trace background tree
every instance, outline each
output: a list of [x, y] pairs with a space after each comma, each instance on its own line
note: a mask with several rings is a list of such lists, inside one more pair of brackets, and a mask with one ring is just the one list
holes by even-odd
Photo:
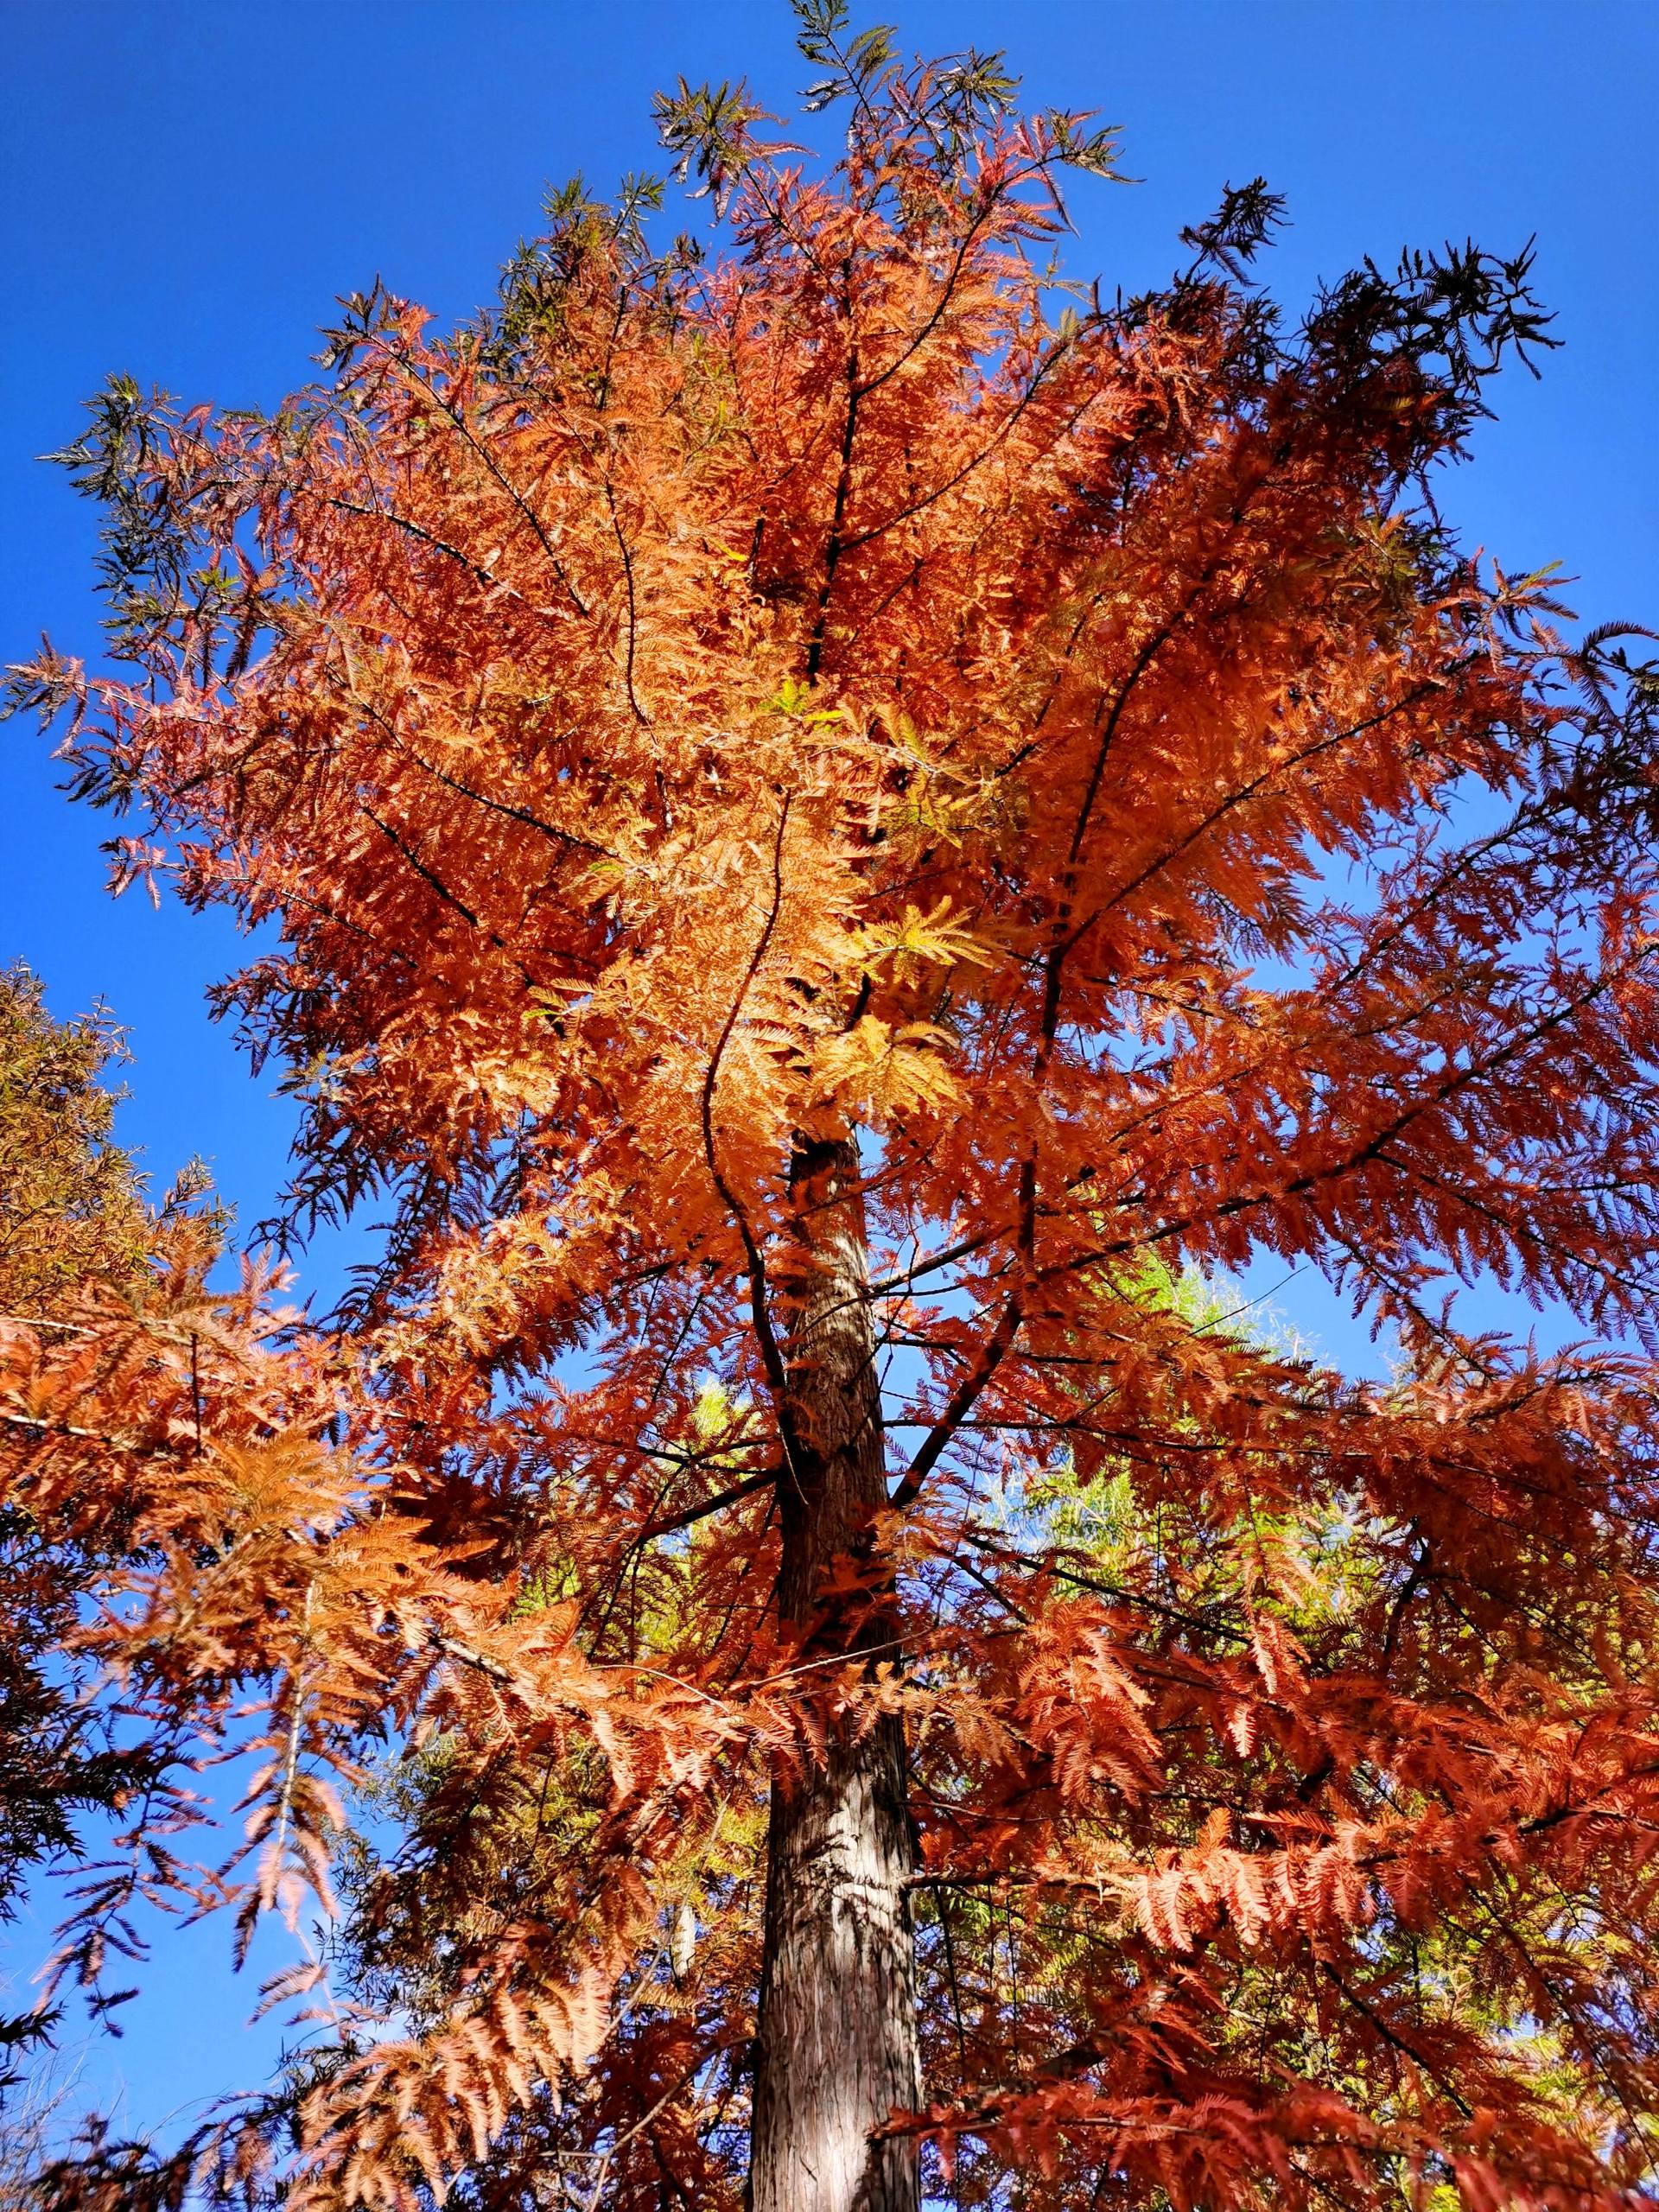
[[[59, 1023], [48, 1011], [40, 982], [18, 965], [0, 975], [0, 1328], [74, 1325], [68, 1317], [90, 1294], [132, 1294], [145, 1276], [155, 1228], [130, 1156], [111, 1141], [116, 1096], [102, 1078], [121, 1055], [120, 1036], [104, 1014]], [[143, 1771], [143, 1759], [100, 1738], [92, 1713], [77, 1706], [78, 1681], [63, 1647], [90, 1565], [82, 1546], [65, 1547], [22, 1500], [0, 1507], [0, 1916], [10, 1916], [29, 1871], [72, 1845], [77, 1815], [92, 1808], [110, 1811]], [[0, 2046], [10, 2053], [39, 2035], [43, 2018], [31, 2008], [0, 2022]]]
[[101, 1011], [88, 1018], [58, 1023], [48, 1013], [39, 981], [20, 964], [0, 975], [0, 1295], [10, 1313], [48, 1314], [91, 1280], [125, 1287], [142, 1278], [151, 1244], [151, 1220], [131, 1159], [111, 1138], [117, 1096], [107, 1085], [105, 1072], [124, 1057], [119, 1033]]
[[[963, 2204], [1384, 2205], [1452, 2188], [1473, 2206], [1628, 2206], [1654, 2163], [1652, 1389], [1655, 1201], [1651, 674], [1608, 632], [1568, 650], [1537, 583], [1478, 572], [1437, 518], [1432, 472], [1459, 454], [1501, 358], [1543, 337], [1525, 264], [1465, 251], [1352, 274], [1288, 329], [1249, 278], [1277, 208], [1259, 183], [1230, 192], [1163, 292], [1121, 304], [1054, 283], [1061, 168], [1110, 169], [1110, 144], [1075, 116], [1020, 117], [995, 60], [912, 68], [812, 3], [802, 41], [848, 120], [843, 156], [809, 175], [738, 86], [666, 99], [663, 131], [724, 225], [718, 253], [649, 249], [655, 187], [558, 196], [490, 317], [448, 340], [381, 292], [351, 302], [321, 388], [267, 420], [178, 412], [113, 385], [71, 460], [111, 511], [108, 572], [130, 683], [44, 655], [18, 693], [68, 710], [79, 789], [140, 812], [117, 858], [276, 931], [224, 995], [303, 1098], [296, 1220], [390, 1200], [386, 1249], [343, 1310], [334, 1389], [269, 1377], [255, 1428], [179, 1459], [180, 1370], [139, 1510], [163, 1558], [95, 1643], [167, 1726], [234, 1741], [232, 1684], [258, 1683], [268, 1704], [245, 1916], [325, 1874], [340, 1824], [326, 1782], [388, 1742], [418, 1758], [405, 1850], [356, 1896], [358, 1956], [425, 1984], [397, 2025], [353, 2017], [290, 2097], [221, 2123], [157, 2170], [108, 2145], [54, 2185], [85, 2202], [245, 2183], [287, 2113], [289, 2205], [416, 2204], [470, 2164], [498, 2200], [909, 2212], [926, 2154]], [[1268, 1251], [1316, 1265], [1401, 1339], [1395, 1382], [1353, 1382], [1198, 1319], [1147, 1286]], [[1484, 1274], [1571, 1312], [1588, 1341], [1565, 1355], [1463, 1331], [1444, 1289]], [[57, 1364], [51, 1464], [135, 1464]]]

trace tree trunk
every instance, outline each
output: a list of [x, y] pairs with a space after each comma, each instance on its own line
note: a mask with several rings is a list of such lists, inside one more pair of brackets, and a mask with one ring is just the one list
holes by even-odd
[[[831, 1726], [823, 1758], [801, 1777], [781, 1768], [773, 1775], [751, 2160], [751, 2212], [919, 2212], [918, 2161], [913, 2142], [870, 2139], [894, 2108], [913, 2108], [920, 2100], [915, 1962], [907, 1878], [914, 1866], [902, 1720], [890, 1715], [855, 1742], [850, 1728]], [[883, 1440], [857, 1153], [849, 1141], [804, 1146], [791, 1166], [799, 1243], [786, 1350], [793, 1471], [780, 1477], [781, 1618], [803, 1631], [803, 1657], [880, 1652], [892, 1637], [892, 1611], [880, 1599], [821, 1601], [822, 1577], [836, 1559], [856, 1552], [886, 1495]]]

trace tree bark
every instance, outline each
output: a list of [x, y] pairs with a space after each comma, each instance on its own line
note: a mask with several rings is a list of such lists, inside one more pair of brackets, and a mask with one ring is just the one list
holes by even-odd
[[[914, 1864], [902, 1719], [887, 1715], [859, 1737], [847, 1723], [831, 1724], [823, 1756], [803, 1777], [781, 1767], [773, 1774], [751, 2160], [751, 2212], [919, 2212], [918, 2158], [912, 2140], [871, 2140], [893, 2110], [915, 2108], [920, 2096], [914, 1948], [907, 1879]], [[791, 1166], [798, 1238], [785, 1346], [789, 1383], [785, 1413], [793, 1465], [780, 1477], [781, 1617], [802, 1633], [802, 1657], [877, 1656], [891, 1648], [894, 1618], [879, 1587], [867, 1599], [824, 1599], [823, 1575], [836, 1559], [859, 1553], [886, 1495], [883, 1438], [858, 1160], [853, 1142], [804, 1144]]]

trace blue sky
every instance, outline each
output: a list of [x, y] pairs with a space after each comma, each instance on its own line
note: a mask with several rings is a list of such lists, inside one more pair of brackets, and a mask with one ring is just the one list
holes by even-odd
[[[784, 0], [633, 0], [625, 10], [538, 0], [40, 0], [5, 10], [0, 41], [10, 88], [0, 148], [0, 660], [24, 657], [44, 629], [67, 650], [92, 651], [99, 615], [89, 588], [94, 518], [35, 457], [76, 434], [79, 403], [117, 368], [192, 399], [267, 405], [303, 380], [334, 296], [380, 276], [449, 321], [470, 312], [536, 212], [543, 186], [581, 168], [597, 186], [652, 161], [649, 95], [676, 78], [745, 74], [778, 110], [805, 79]], [[1034, 104], [1091, 107], [1121, 125], [1132, 187], [1078, 186], [1071, 272], [1134, 291], [1174, 265], [1178, 228], [1211, 211], [1224, 183], [1264, 173], [1291, 214], [1268, 274], [1291, 308], [1360, 258], [1469, 236], [1506, 252], [1537, 233], [1537, 278], [1563, 342], [1537, 384], [1515, 372], [1446, 500], [1466, 536], [1513, 570], [1559, 560], [1586, 616], [1658, 617], [1659, 440], [1654, 435], [1659, 353], [1659, 5], [1631, 0], [912, 0], [889, 10], [914, 48], [1007, 47]], [[60, 798], [44, 747], [16, 724], [0, 733], [0, 961], [27, 957], [62, 1014], [105, 997], [132, 1033], [131, 1096], [122, 1125], [160, 1181], [199, 1151], [249, 1224], [267, 1211], [282, 1180], [289, 1115], [204, 1015], [203, 988], [237, 958], [224, 924], [104, 894], [99, 843], [111, 826]], [[130, 2010], [127, 2040], [86, 2051], [84, 2092], [124, 2091], [130, 2120], [150, 2125], [191, 2100], [252, 2079], [272, 2038], [240, 2030], [253, 1994], [224, 1974], [224, 1930], [169, 1938], [153, 1993]], [[1338, 1357], [1362, 1357], [1363, 1339], [1300, 1283], [1277, 1303]], [[304, 1280], [327, 1295], [340, 1255], [320, 1250]], [[25, 1974], [36, 1929], [10, 1947]]]

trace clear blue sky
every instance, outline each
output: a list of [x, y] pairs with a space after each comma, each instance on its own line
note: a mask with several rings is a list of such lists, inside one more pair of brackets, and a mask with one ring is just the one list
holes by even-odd
[[[7, 92], [0, 153], [0, 659], [25, 656], [43, 629], [71, 651], [93, 645], [92, 518], [34, 457], [75, 435], [78, 403], [116, 368], [193, 399], [267, 405], [310, 375], [315, 330], [335, 298], [376, 276], [452, 320], [487, 297], [498, 264], [535, 219], [542, 187], [582, 168], [596, 185], [652, 162], [649, 94], [674, 78], [746, 74], [777, 109], [804, 79], [785, 0], [643, 0], [607, 8], [550, 0], [13, 0], [0, 27]], [[1512, 569], [1560, 561], [1586, 616], [1658, 617], [1659, 0], [909, 0], [887, 9], [915, 48], [1006, 47], [1036, 104], [1090, 106], [1122, 125], [1133, 188], [1079, 186], [1071, 271], [1135, 290], [1173, 266], [1178, 228], [1211, 211], [1224, 183], [1265, 173], [1292, 215], [1270, 272], [1288, 305], [1363, 257], [1468, 236], [1504, 251], [1538, 234], [1538, 280], [1564, 344], [1537, 385], [1515, 372], [1446, 501], [1467, 535]], [[0, 961], [26, 957], [65, 1014], [105, 996], [130, 1028], [136, 1058], [123, 1125], [159, 1179], [200, 1151], [249, 1224], [268, 1209], [282, 1179], [289, 1116], [204, 1016], [202, 990], [236, 956], [224, 925], [102, 895], [101, 818], [67, 805], [41, 745], [16, 724], [0, 733]], [[88, 2052], [84, 2082], [98, 2095], [124, 2084], [133, 2123], [254, 2075], [271, 2037], [240, 2032], [252, 1994], [222, 1972], [224, 1931], [211, 1927], [169, 1946], [124, 2044]], [[1352, 1334], [1295, 1285], [1279, 1301], [1339, 1355], [1357, 1351]], [[327, 1293], [336, 1261], [320, 1253], [306, 1279]]]

